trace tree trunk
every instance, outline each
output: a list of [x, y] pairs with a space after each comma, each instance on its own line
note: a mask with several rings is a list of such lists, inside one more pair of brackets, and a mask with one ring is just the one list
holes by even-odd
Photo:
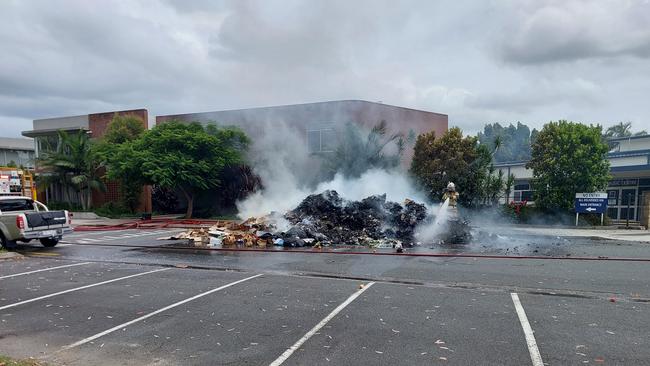
[[91, 208], [92, 202], [92, 189], [89, 187], [87, 187], [87, 196], [86, 194], [87, 203], [86, 205], [88, 210], [92, 209]]
[[193, 212], [193, 198], [194, 200], [193, 194], [188, 193], [185, 189], [181, 188], [180, 189], [181, 191], [184, 195], [187, 201], [187, 208], [185, 218], [189, 220], [192, 216]]
[[84, 211], [87, 211], [87, 207], [84, 192], [81, 190], [79, 190], [77, 194], [77, 197], [82, 207], [83, 212]]

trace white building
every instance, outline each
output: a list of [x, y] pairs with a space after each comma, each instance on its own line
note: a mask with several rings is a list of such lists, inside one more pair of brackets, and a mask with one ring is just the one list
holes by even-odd
[[[629, 217], [630, 221], [637, 222], [642, 220], [643, 213], [642, 206], [645, 201], [644, 196], [650, 196], [650, 135], [609, 139], [612, 148], [608, 154], [608, 159], [610, 163], [610, 172], [612, 176], [607, 189], [609, 199], [608, 204], [608, 216], [613, 222], [624, 221]], [[496, 168], [503, 171], [504, 175], [511, 174], [515, 175], [515, 184], [513, 190], [508, 198], [508, 202], [532, 201], [533, 194], [530, 183], [533, 177], [532, 170], [525, 168], [527, 161], [507, 162], [495, 164]]]
[[0, 166], [7, 166], [13, 164], [18, 167], [22, 166], [29, 169], [34, 169], [34, 143], [32, 139], [20, 138], [12, 138], [0, 137]]

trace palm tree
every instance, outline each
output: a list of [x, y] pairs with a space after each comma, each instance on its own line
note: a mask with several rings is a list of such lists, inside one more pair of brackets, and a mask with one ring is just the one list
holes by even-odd
[[632, 124], [631, 122], [619, 122], [619, 123], [610, 127], [606, 130], [605, 137], [609, 138], [613, 138], [628, 137], [632, 136], [631, 128]]
[[[341, 137], [341, 142], [333, 152], [325, 154], [322, 156], [325, 161], [325, 167], [328, 174], [332, 176], [337, 173], [341, 173], [346, 177], [356, 178], [360, 176], [366, 171], [373, 168], [384, 169], [396, 168], [399, 164], [405, 147], [405, 143], [402, 133], [389, 134], [386, 121], [382, 120], [369, 131], [367, 135], [356, 124], [350, 123], [346, 124], [345, 130]], [[393, 153], [387, 153], [386, 148], [393, 143], [395, 148]]]
[[63, 188], [64, 199], [68, 202], [72, 201], [68, 191], [69, 186], [73, 188], [79, 193], [78, 200], [83, 210], [88, 210], [91, 206], [92, 190], [105, 190], [105, 186], [99, 177], [99, 170], [104, 166], [94, 156], [91, 142], [87, 134], [82, 132], [69, 134], [62, 130], [58, 130], [59, 144], [56, 150], [45, 154], [39, 160], [39, 164], [45, 171], [40, 181], [45, 186], [58, 182]]

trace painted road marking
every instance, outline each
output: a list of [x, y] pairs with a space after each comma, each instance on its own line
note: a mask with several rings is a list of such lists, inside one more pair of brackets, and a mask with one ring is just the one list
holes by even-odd
[[524, 309], [520, 301], [517, 293], [511, 293], [511, 295], [516, 311], [524, 332], [526, 340], [533, 366], [544, 366], [533, 332], [528, 320]]
[[316, 333], [340, 312], [358, 297], [365, 291], [372, 286], [376, 282], [370, 282], [353, 294], [336, 308], [301, 338], [274, 361], [269, 366], [278, 366], [285, 362], [288, 358]]
[[164, 269], [159, 269], [127, 276], [100, 282], [79, 287], [58, 292], [51, 294], [38, 297], [7, 305], [0, 307], [0, 310], [3, 310], [21, 305], [37, 301], [72, 292], [78, 291], [89, 288], [106, 284], [127, 279], [158, 272], [165, 271], [172, 268], [162, 268]]
[[160, 230], [150, 231], [135, 233], [125, 233], [118, 236], [106, 235], [99, 237], [96, 236], [92, 238], [83, 236], [68, 237], [68, 240], [72, 240], [72, 243], [85, 244], [91, 244], [95, 242], [100, 242], [117, 240], [121, 239], [134, 238], [148, 236], [152, 235], [169, 234], [182, 231], [182, 229], [171, 230], [165, 229], [167, 230]]
[[173, 308], [184, 304], [210, 294], [258, 277], [262, 276], [262, 273], [232, 282], [222, 286], [202, 293], [186, 299], [167, 306], [147, 314], [143, 316], [124, 323], [74, 343], [63, 347], [62, 350], [66, 350], [85, 344], [103, 336], [124, 328], [138, 322]]
[[90, 264], [90, 262], [80, 262], [82, 263], [78, 263], [46, 268], [25, 272], [9, 275], [1, 276], [0, 279], [12, 278], [15, 277], [36, 273], [53, 270], [64, 268], [65, 268]]

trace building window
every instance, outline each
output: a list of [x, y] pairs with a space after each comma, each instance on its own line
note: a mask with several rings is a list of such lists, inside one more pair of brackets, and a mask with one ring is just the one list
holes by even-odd
[[518, 202], [524, 202], [522, 201], [533, 202], [533, 192], [534, 192], [531, 188], [530, 183], [526, 182], [520, 182], [521, 183], [514, 184], [513, 191], [514, 195], [513, 197], [513, 201]]
[[308, 150], [310, 153], [331, 152], [335, 151], [336, 145], [336, 131], [332, 128], [322, 128], [320, 129], [311, 129], [307, 131], [307, 138]]
[[58, 148], [59, 142], [59, 136], [55, 134], [39, 136], [35, 138], [37, 145], [39, 155], [43, 153], [55, 152]]
[[533, 191], [531, 190], [521, 191], [521, 200], [530, 202], [533, 201]]
[[514, 185], [514, 189], [515, 191], [519, 191], [530, 190], [530, 186], [528, 183], [524, 183], [522, 184], [516, 184]]

